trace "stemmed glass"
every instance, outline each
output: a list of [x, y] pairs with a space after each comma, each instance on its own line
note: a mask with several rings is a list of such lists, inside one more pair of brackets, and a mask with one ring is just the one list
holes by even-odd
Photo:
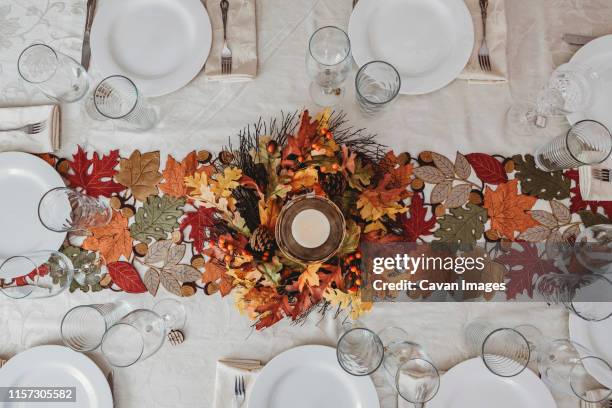
[[107, 203], [95, 198], [81, 193], [71, 188], [61, 187], [50, 190], [41, 198], [38, 208], [38, 215], [41, 222], [47, 229], [57, 232], [78, 231], [82, 231], [92, 227], [100, 227], [108, 224], [112, 217], [112, 210]]
[[33, 44], [24, 49], [18, 59], [18, 73], [27, 82], [36, 86], [48, 97], [59, 102], [68, 103], [77, 101], [84, 97], [89, 87], [89, 78], [85, 69], [75, 60], [45, 44]]
[[45, 250], [11, 257], [0, 263], [0, 291], [9, 297], [17, 299], [24, 298], [43, 298], [55, 296], [62, 292], [70, 286], [75, 273], [71, 260], [61, 252]]
[[313, 81], [310, 86], [310, 95], [317, 105], [330, 107], [339, 103], [345, 94], [342, 85], [347, 76], [351, 66], [351, 49], [349, 37], [343, 30], [334, 26], [327, 26], [318, 29], [310, 38], [306, 60], [307, 72]]
[[115, 367], [128, 367], [153, 355], [160, 349], [171, 330], [178, 329], [184, 325], [186, 316], [184, 308], [177, 300], [167, 299], [157, 303], [152, 310], [144, 309], [139, 309], [132, 311], [108, 329], [104, 335], [101, 346], [102, 353], [110, 364]]

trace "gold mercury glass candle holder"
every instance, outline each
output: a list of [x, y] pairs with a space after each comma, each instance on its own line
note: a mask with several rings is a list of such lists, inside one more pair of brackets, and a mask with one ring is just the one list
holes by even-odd
[[311, 193], [294, 198], [285, 204], [280, 213], [276, 224], [275, 233], [278, 246], [285, 256], [291, 260], [303, 263], [318, 263], [323, 262], [332, 257], [340, 248], [345, 237], [346, 225], [345, 218], [337, 205], [327, 198], [316, 196]]

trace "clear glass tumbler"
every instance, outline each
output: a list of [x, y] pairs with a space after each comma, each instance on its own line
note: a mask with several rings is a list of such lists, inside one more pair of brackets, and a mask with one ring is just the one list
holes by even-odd
[[119, 75], [114, 75], [106, 78], [101, 81], [94, 90], [86, 104], [86, 110], [93, 119], [101, 121], [112, 120], [121, 128], [129, 131], [140, 132], [148, 130], [154, 127], [158, 121], [158, 110], [145, 100], [132, 80], [126, 77]]
[[364, 376], [369, 375], [376, 371], [380, 366], [384, 357], [384, 347], [380, 338], [376, 333], [369, 329], [364, 327], [354, 327], [347, 330], [340, 338], [337, 344], [337, 358], [340, 365], [344, 370], [350, 374], [357, 376]]
[[338, 104], [344, 96], [345, 92], [342, 85], [346, 79], [352, 63], [350, 41], [348, 35], [340, 28], [333, 26], [327, 26], [318, 29], [310, 38], [306, 60], [307, 72], [313, 81], [310, 86], [310, 94], [315, 103], [321, 106], [331, 107]]
[[580, 233], [576, 239], [574, 247], [577, 259], [583, 267], [595, 273], [606, 274], [612, 273], [612, 224], [602, 224], [589, 227]]
[[372, 61], [362, 66], [357, 73], [355, 80], [356, 94], [358, 104], [363, 113], [370, 114], [374, 114], [380, 111], [394, 100], [398, 94], [401, 87], [401, 79], [397, 70], [391, 65], [383, 61]]
[[112, 303], [85, 305], [76, 306], [68, 311], [63, 318], [61, 324], [61, 334], [64, 344], [76, 351], [83, 352], [95, 350], [101, 343], [104, 335], [109, 328], [131, 311], [131, 307], [127, 302], [121, 301], [116, 303]]
[[44, 250], [11, 257], [3, 261], [0, 265], [0, 291], [9, 297], [17, 299], [24, 298], [43, 298], [55, 296], [70, 287], [75, 272], [71, 261], [67, 256], [57, 251]]
[[89, 77], [85, 69], [77, 61], [45, 44], [33, 44], [24, 49], [18, 59], [18, 72], [25, 81], [36, 86], [48, 97], [59, 102], [66, 103], [74, 102], [83, 98], [89, 89]]
[[590, 120], [586, 120], [575, 123], [567, 133], [558, 136], [548, 143], [540, 147], [535, 154], [535, 160], [537, 167], [545, 171], [555, 171], [578, 167], [584, 165], [590, 165], [600, 163], [607, 159], [612, 151], [612, 136], [609, 130], [605, 126], [598, 122]]
[[38, 208], [38, 215], [41, 222], [47, 229], [57, 232], [78, 231], [83, 231], [93, 227], [100, 227], [108, 224], [112, 217], [112, 210], [109, 205], [105, 202], [79, 192], [71, 188], [61, 187], [50, 190], [41, 198]]

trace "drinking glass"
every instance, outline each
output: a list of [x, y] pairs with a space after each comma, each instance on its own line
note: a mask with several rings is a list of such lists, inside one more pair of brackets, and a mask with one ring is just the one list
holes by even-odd
[[337, 345], [337, 358], [340, 365], [344, 370], [350, 374], [357, 376], [364, 376], [369, 375], [376, 371], [380, 366], [384, 357], [384, 347], [380, 338], [376, 333], [369, 329], [364, 327], [352, 327], [345, 332], [340, 338]]
[[406, 354], [402, 352], [395, 352], [402, 349], [402, 343], [397, 343], [391, 347], [390, 352], [385, 355], [384, 366], [386, 375], [389, 382], [403, 399], [415, 405], [416, 408], [421, 408], [436, 395], [439, 389], [440, 381], [439, 373], [436, 367], [429, 361], [423, 357], [406, 358]]
[[584, 320], [591, 321], [602, 321], [612, 316], [612, 282], [603, 275], [595, 274], [567, 274], [551, 273], [539, 277], [535, 284], [535, 293], [549, 303], [556, 304], [563, 304], [568, 310]]
[[27, 82], [36, 86], [48, 97], [59, 102], [68, 103], [78, 101], [84, 97], [89, 87], [89, 78], [85, 69], [75, 60], [45, 44], [33, 44], [23, 50], [18, 59], [18, 73]]
[[548, 143], [540, 147], [535, 154], [535, 160], [537, 167], [545, 171], [554, 171], [578, 167], [584, 165], [590, 165], [600, 163], [607, 159], [612, 151], [612, 136], [609, 131], [605, 126], [598, 122], [590, 120], [585, 120], [575, 123], [570, 130], [565, 134], [561, 134]]
[[148, 130], [154, 127], [158, 120], [158, 115], [157, 110], [146, 101], [142, 96], [133, 81], [126, 77], [119, 75], [114, 75], [106, 78], [101, 81], [94, 90], [86, 105], [86, 110], [93, 119], [101, 121], [112, 120], [116, 123], [118, 127], [131, 131], [140, 132]]
[[538, 369], [542, 379], [548, 386], [557, 391], [577, 397], [586, 402], [597, 403], [608, 399], [612, 395], [612, 391], [608, 390], [603, 393], [588, 393], [588, 391], [607, 388], [601, 384], [586, 371], [585, 364], [605, 377], [612, 378], [612, 368], [606, 361], [594, 356], [584, 347], [577, 343], [565, 339], [551, 340], [544, 345], [538, 355]]
[[315, 103], [321, 106], [333, 106], [339, 103], [345, 94], [342, 85], [347, 76], [351, 66], [351, 49], [349, 37], [343, 30], [334, 26], [327, 26], [318, 29], [310, 38], [306, 61], [307, 72], [313, 81], [310, 86], [310, 94]]
[[577, 259], [583, 267], [595, 273], [605, 274], [612, 273], [612, 224], [601, 224], [591, 226], [587, 228], [578, 235], [574, 247]]
[[365, 114], [375, 114], [391, 103], [398, 94], [401, 87], [401, 79], [399, 74], [393, 66], [383, 61], [373, 61], [363, 65], [359, 70], [355, 79], [356, 94], [359, 107]]
[[65, 255], [57, 251], [44, 250], [11, 257], [3, 261], [0, 265], [0, 291], [9, 297], [17, 299], [24, 298], [45, 298], [57, 295], [69, 287], [74, 276], [74, 269], [71, 260]]
[[38, 215], [41, 222], [47, 229], [57, 232], [82, 231], [92, 227], [100, 227], [108, 224], [112, 217], [112, 210], [107, 203], [95, 198], [79, 192], [71, 188], [61, 187], [50, 190], [41, 198], [38, 208]]
[[465, 338], [468, 346], [473, 353], [481, 356], [486, 367], [493, 373], [502, 377], [511, 377], [520, 374], [529, 364], [531, 352], [535, 346], [527, 340], [526, 336], [521, 333], [518, 328], [497, 327], [492, 323], [486, 320], [478, 319], [467, 324], [464, 331]]
[[64, 344], [76, 351], [83, 352], [94, 350], [100, 346], [103, 337], [107, 330], [124, 316], [131, 310], [131, 306], [127, 302], [121, 301], [116, 303], [112, 303], [85, 305], [76, 306], [68, 311], [63, 318], [61, 324], [61, 336]]
[[129, 313], [108, 329], [104, 335], [101, 346], [102, 353], [111, 365], [115, 367], [128, 367], [153, 355], [160, 349], [171, 330], [180, 328], [185, 323], [185, 311], [183, 307], [177, 300], [168, 299], [158, 303], [153, 310], [143, 309], [138, 309]]

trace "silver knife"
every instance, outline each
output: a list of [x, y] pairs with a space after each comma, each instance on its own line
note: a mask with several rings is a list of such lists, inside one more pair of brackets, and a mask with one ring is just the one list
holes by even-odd
[[567, 44], [582, 46], [595, 39], [596, 37], [592, 36], [588, 36], [572, 34], [565, 34], [563, 35], [563, 39]]
[[91, 26], [92, 26], [96, 5], [96, 0], [87, 0], [87, 13], [83, 41], [82, 50], [81, 65], [87, 70], [89, 69], [90, 59], [91, 59], [90, 36]]

